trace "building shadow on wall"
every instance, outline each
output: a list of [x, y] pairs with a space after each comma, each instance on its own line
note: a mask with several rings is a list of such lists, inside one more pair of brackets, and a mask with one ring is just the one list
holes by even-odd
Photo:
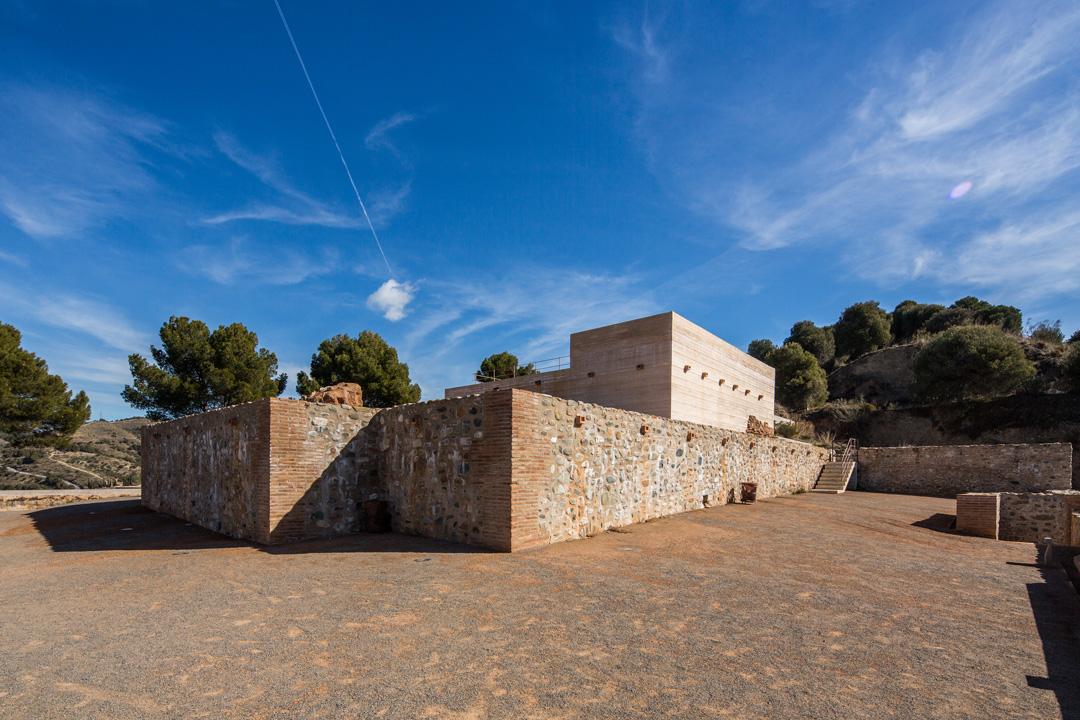
[[482, 553], [493, 552], [486, 549], [455, 543], [394, 533], [370, 534], [364, 533], [333, 538], [318, 539], [268, 546], [228, 537], [174, 517], [143, 507], [139, 500], [113, 500], [57, 506], [28, 513], [35, 529], [46, 541], [54, 552], [85, 552], [157, 550], [178, 552], [230, 548], [249, 548], [270, 554], [338, 553], [353, 552], [436, 554]]
[[[319, 552], [370, 552], [482, 554], [500, 552], [490, 548], [462, 543], [452, 539], [439, 539], [389, 532], [368, 532], [368, 521], [363, 503], [374, 495], [383, 498], [386, 494], [378, 480], [378, 465], [364, 465], [364, 458], [371, 458], [370, 447], [374, 441], [372, 425], [368, 425], [356, 434], [276, 524], [271, 536], [276, 544], [258, 547], [266, 552], [276, 554]], [[340, 528], [336, 537], [318, 538], [319, 522], [325, 522], [331, 528]], [[312, 539], [292, 541], [288, 538], [304, 536]], [[350, 517], [356, 519], [351, 523], [346, 520]]]
[[1054, 692], [1061, 711], [1061, 716], [1066, 720], [1080, 720], [1080, 635], [1076, 632], [1080, 624], [1080, 596], [1062, 567], [1051, 566], [1041, 569], [1044, 582], [1027, 584], [1029, 600], [1042, 644], [1047, 670], [1047, 678], [1028, 676], [1027, 680], [1030, 687]]

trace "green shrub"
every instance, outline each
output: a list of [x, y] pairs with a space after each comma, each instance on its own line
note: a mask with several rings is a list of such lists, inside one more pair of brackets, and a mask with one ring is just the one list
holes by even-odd
[[929, 319], [941, 311], [946, 309], [943, 305], [931, 304], [922, 304], [909, 300], [905, 300], [896, 306], [891, 316], [891, 332], [894, 343], [905, 343], [913, 339], [918, 332], [923, 329]]
[[784, 343], [796, 342], [813, 355], [822, 366], [832, 360], [835, 354], [835, 340], [832, 329], [827, 327], [818, 327], [811, 321], [801, 321], [794, 324], [790, 335]]
[[853, 304], [844, 310], [834, 328], [836, 354], [854, 359], [864, 354], [887, 346], [891, 339], [891, 324], [888, 316], [875, 300]]
[[777, 349], [775, 345], [771, 340], [765, 339], [757, 339], [750, 342], [748, 346], [747, 353], [760, 361], [775, 367], [773, 356]]
[[1043, 343], [1056, 344], [1060, 344], [1064, 342], [1064, 335], [1060, 328], [1061, 321], [1059, 320], [1052, 322], [1045, 320], [1028, 326], [1028, 337], [1033, 340]]
[[966, 308], [957, 308], [955, 307], [941, 310], [929, 318], [923, 326], [926, 331], [931, 334], [937, 334], [945, 331], [953, 327], [957, 327], [974, 324], [975, 312]]
[[915, 358], [913, 391], [920, 399], [930, 402], [998, 397], [1014, 393], [1036, 374], [1035, 367], [1026, 357], [1017, 339], [999, 328], [987, 326], [965, 326], [950, 329], [926, 343]]
[[781, 404], [794, 409], [801, 410], [824, 403], [828, 397], [827, 380], [826, 375], [814, 356], [797, 343], [787, 343], [776, 351], [772, 356], [776, 370], [776, 398]]

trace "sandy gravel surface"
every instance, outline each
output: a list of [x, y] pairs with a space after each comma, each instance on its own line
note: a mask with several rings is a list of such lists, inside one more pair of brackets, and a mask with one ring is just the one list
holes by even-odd
[[93, 502], [22, 513], [0, 512], [0, 718], [800, 718], [1080, 718], [1080, 598], [1062, 570], [1037, 568], [1033, 545], [961, 537], [940, 529], [955, 505], [949, 500], [848, 492], [839, 496], [810, 494], [700, 511], [519, 555], [483, 553], [467, 547], [390, 535], [304, 543], [268, 550], [231, 540], [143, 509], [132, 499]]

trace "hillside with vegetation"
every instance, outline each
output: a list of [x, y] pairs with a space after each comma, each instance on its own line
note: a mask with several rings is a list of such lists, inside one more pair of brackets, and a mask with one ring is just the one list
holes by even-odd
[[97, 488], [140, 484], [140, 429], [150, 421], [145, 418], [131, 418], [117, 421], [97, 421], [85, 423], [75, 432], [66, 448], [14, 446], [9, 440], [0, 436], [0, 489], [40, 489]]

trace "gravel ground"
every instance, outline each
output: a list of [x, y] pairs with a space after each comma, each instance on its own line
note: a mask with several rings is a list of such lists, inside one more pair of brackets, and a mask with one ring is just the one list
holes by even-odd
[[1040, 569], [1034, 545], [963, 537], [946, 531], [952, 500], [852, 492], [837, 496], [810, 494], [707, 509], [514, 556], [399, 535], [359, 536], [266, 549], [231, 540], [141, 508], [135, 500], [112, 500], [0, 515], [0, 717], [7, 718], [747, 718], [1080, 718], [1080, 599], [1061, 568]]

